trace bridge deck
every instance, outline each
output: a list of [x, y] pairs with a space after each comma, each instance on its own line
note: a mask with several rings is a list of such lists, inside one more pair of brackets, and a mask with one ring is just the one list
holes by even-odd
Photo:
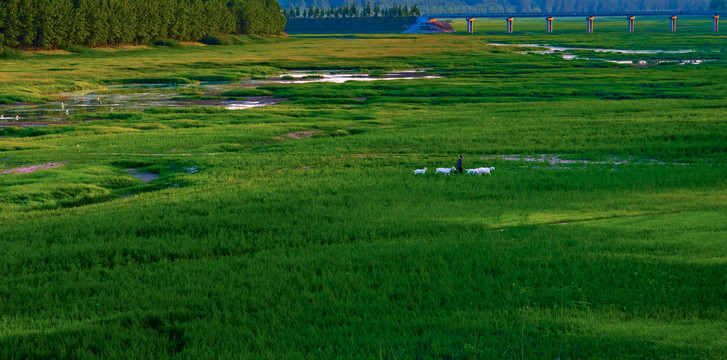
[[467, 18], [497, 18], [520, 17], [607, 17], [647, 16], [672, 16], [676, 15], [683, 16], [704, 16], [727, 15], [727, 11], [699, 12], [670, 11], [646, 12], [640, 12], [637, 11], [633, 12], [573, 12], [567, 13], [565, 12], [553, 13], [482, 13], [478, 14], [474, 13], [450, 14], [426, 14], [430, 18], [458, 18], [462, 17]]

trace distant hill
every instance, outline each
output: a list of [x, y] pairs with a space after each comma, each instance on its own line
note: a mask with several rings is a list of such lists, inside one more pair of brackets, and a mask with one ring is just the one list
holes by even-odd
[[[376, 3], [383, 7], [390, 7], [394, 5], [418, 5], [424, 14], [429, 13], [462, 13], [467, 12], [490, 13], [525, 12], [580, 12], [597, 11], [601, 12], [614, 11], [707, 11], [711, 9], [727, 9], [727, 0], [376, 0], [371, 2], [371, 7]], [[278, 0], [282, 8], [287, 9], [298, 6], [302, 9], [311, 6], [323, 8], [343, 6], [347, 3], [355, 3], [360, 9], [366, 5], [367, 0]]]

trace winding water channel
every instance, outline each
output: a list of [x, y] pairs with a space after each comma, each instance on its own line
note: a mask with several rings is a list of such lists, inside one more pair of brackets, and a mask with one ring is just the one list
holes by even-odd
[[235, 110], [240, 110], [254, 107], [274, 105], [284, 100], [268, 96], [250, 97], [243, 99], [221, 99], [205, 100], [185, 99], [184, 95], [192, 95], [214, 97], [225, 92], [274, 84], [298, 84], [312, 82], [323, 82], [342, 83], [348, 81], [404, 80], [439, 77], [427, 73], [422, 70], [411, 70], [389, 73], [382, 76], [375, 76], [363, 73], [352, 73], [319, 70], [315, 71], [291, 71], [280, 76], [262, 80], [246, 80], [238, 82], [211, 82], [196, 84], [170, 85], [166, 84], [144, 84], [108, 85], [99, 90], [70, 92], [55, 94], [58, 100], [42, 104], [22, 104], [0, 105], [0, 126], [44, 126], [51, 122], [63, 122], [78, 114], [105, 114], [117, 112], [136, 112], [155, 107], [177, 108], [203, 106], [210, 106]]
[[[647, 64], [647, 60], [612, 60], [604, 58], [592, 58], [576, 55], [569, 52], [582, 51], [589, 51], [595, 53], [600, 53], [605, 55], [610, 54], [645, 55], [670, 54], [676, 55], [694, 53], [694, 50], [632, 50], [620, 49], [598, 48], [585, 48], [571, 47], [555, 46], [547, 44], [517, 44], [495, 43], [489, 43], [486, 45], [493, 46], [519, 47], [536, 50], [531, 50], [523, 51], [524, 54], [558, 54], [565, 60], [571, 60], [575, 59], [603, 61], [612, 63], [625, 64], [633, 64], [642, 65]], [[668, 60], [656, 60], [651, 62], [659, 63], [699, 64], [707, 60], [702, 59], [696, 60], [692, 59], [688, 60], [675, 58]]]

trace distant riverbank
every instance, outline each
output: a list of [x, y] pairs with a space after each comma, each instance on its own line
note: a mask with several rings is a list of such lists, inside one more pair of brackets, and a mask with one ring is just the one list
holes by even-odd
[[289, 18], [284, 31], [289, 34], [326, 34], [359, 33], [381, 34], [390, 33], [401, 33], [406, 30], [417, 21], [417, 16], [409, 17], [376, 17], [354, 18]]

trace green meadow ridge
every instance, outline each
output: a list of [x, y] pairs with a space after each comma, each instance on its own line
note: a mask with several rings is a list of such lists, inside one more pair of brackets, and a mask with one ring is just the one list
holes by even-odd
[[[378, 76], [398, 70], [421, 69], [441, 78], [263, 85], [252, 90], [240, 83], [223, 92], [181, 90], [180, 99], [218, 101], [263, 96], [286, 100], [275, 105], [236, 111], [199, 103], [177, 108], [161, 106], [143, 111], [75, 116], [62, 124], [26, 128], [2, 119], [0, 130], [0, 359], [695, 359], [724, 360], [727, 353], [727, 142], [725, 42], [721, 35], [703, 32], [701, 21], [685, 22], [679, 35], [658, 33], [663, 23], [642, 21], [642, 33], [623, 34], [623, 19], [603, 21], [598, 34], [584, 34], [582, 22], [562, 22], [557, 34], [543, 34], [541, 20], [520, 22], [516, 34], [502, 36], [502, 21], [479, 21], [476, 34], [250, 37], [245, 45], [109, 48], [82, 53], [36, 52], [22, 58], [1, 60], [0, 97], [7, 99], [55, 99], [59, 91], [102, 89], [105, 85], [166, 79], [167, 84], [219, 79], [279, 78], [291, 69], [354, 71]], [[534, 43], [607, 49], [694, 49], [688, 54], [622, 54], [578, 50], [579, 59], [565, 61], [560, 54], [523, 53], [524, 48], [486, 45], [490, 43]], [[491, 176], [433, 174], [435, 167], [451, 167], [462, 153], [465, 169], [494, 166]], [[625, 65], [581, 58], [646, 61], [647, 65]], [[679, 65], [674, 56], [706, 60], [699, 65]], [[465, 20], [452, 20], [455, 31], [464, 32]], [[412, 170], [426, 167], [426, 175], [414, 175]]]
[[238, 1], [216, 0], [157, 0], [151, 1], [130, 0], [0, 0], [0, 46], [14, 47], [64, 48], [73, 45], [97, 46], [119, 44], [145, 44], [157, 40], [197, 41], [203, 37], [230, 34], [281, 34], [285, 25], [285, 19], [277, 2], [273, 0], [246, 0]]

